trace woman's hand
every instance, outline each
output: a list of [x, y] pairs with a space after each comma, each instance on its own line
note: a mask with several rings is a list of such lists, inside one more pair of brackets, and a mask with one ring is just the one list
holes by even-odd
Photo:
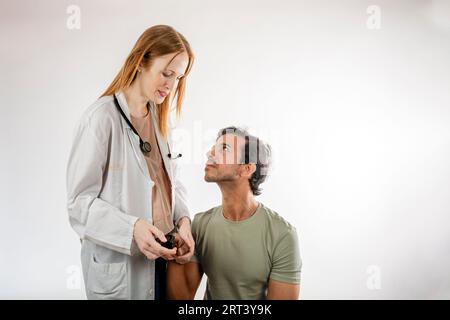
[[138, 219], [134, 226], [133, 236], [136, 243], [140, 251], [150, 260], [154, 260], [160, 257], [164, 258], [166, 260], [172, 260], [176, 258], [177, 248], [169, 249], [165, 248], [158, 243], [155, 238], [159, 239], [162, 242], [166, 242], [167, 240], [163, 232], [161, 231], [153, 225], [142, 219]]
[[175, 258], [175, 261], [180, 264], [184, 264], [189, 262], [194, 252], [195, 244], [192, 236], [191, 229], [190, 221], [188, 217], [185, 217], [180, 220], [178, 227], [178, 237], [175, 239], [177, 247], [177, 254]]

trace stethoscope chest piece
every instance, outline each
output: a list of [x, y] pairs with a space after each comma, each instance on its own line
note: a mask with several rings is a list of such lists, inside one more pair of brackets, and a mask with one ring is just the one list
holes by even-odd
[[149, 142], [142, 142], [140, 145], [141, 151], [146, 155], [151, 152], [152, 148]]
[[[152, 148], [151, 144], [149, 142], [143, 141], [134, 127], [130, 121], [124, 113], [118, 102], [116, 95], [114, 93], [114, 102], [117, 109], [123, 118], [132, 130], [139, 138], [140, 144], [140, 148], [144, 155], [147, 156], [151, 152]], [[167, 143], [167, 147], [169, 151], [167, 155], [170, 160], [174, 160], [179, 158], [183, 155], [179, 153], [176, 157], [172, 157], [172, 155], [170, 152], [170, 147], [168, 141]]]

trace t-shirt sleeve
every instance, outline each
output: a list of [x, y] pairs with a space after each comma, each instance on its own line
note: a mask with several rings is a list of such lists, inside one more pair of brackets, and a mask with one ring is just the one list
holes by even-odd
[[199, 250], [199, 240], [200, 236], [199, 235], [199, 219], [197, 215], [196, 215], [192, 223], [191, 230], [192, 234], [195, 244], [194, 253], [190, 260], [190, 262], [201, 263], [201, 255], [200, 257], [201, 250]]
[[271, 272], [269, 277], [274, 280], [294, 284], [300, 284], [302, 263], [299, 250], [297, 233], [295, 228], [291, 228], [287, 233], [283, 235], [275, 246], [273, 255]]

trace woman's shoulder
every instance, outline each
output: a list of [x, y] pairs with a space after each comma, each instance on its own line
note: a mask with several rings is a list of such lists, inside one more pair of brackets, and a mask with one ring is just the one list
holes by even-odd
[[113, 96], [103, 96], [98, 99], [85, 110], [81, 117], [80, 121], [80, 125], [97, 126], [104, 126], [113, 123], [117, 118], [117, 113], [114, 106], [114, 101]]

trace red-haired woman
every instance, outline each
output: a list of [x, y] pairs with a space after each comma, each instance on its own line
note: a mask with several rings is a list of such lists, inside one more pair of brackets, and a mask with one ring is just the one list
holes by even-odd
[[193, 254], [194, 244], [191, 233], [189, 213], [186, 203], [186, 190], [177, 178], [176, 160], [180, 155], [171, 154], [170, 141], [169, 115], [172, 101], [176, 101], [176, 112], [180, 115], [186, 84], [186, 78], [192, 66], [194, 57], [188, 42], [181, 34], [169, 26], [159, 25], [147, 29], [139, 38], [120, 71], [106, 91], [82, 116], [76, 131], [67, 170], [68, 213], [71, 225], [82, 241], [81, 259], [86, 290], [88, 299], [165, 299], [165, 280], [166, 260], [175, 260], [180, 263], [187, 262]]

